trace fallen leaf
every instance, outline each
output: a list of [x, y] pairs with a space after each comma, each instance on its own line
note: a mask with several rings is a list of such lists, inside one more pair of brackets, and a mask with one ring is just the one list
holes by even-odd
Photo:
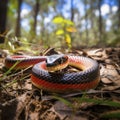
[[112, 84], [113, 82], [107, 78], [102, 78], [101, 81], [105, 84]]

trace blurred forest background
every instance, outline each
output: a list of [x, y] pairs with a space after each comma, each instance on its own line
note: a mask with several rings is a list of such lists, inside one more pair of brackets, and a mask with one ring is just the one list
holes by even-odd
[[0, 0], [0, 43], [4, 43], [4, 47], [8, 46], [12, 49], [15, 49], [16, 46], [22, 45], [29, 46], [32, 44], [37, 44], [37, 45], [57, 47], [66, 46], [70, 48], [73, 47], [86, 46], [90, 47], [93, 46], [105, 47], [106, 46], [120, 46], [120, 0]]

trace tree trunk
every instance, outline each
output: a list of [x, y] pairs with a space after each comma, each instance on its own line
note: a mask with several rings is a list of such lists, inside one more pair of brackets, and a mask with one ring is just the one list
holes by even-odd
[[90, 0], [90, 11], [91, 17], [90, 15], [91, 23], [91, 29], [93, 30], [94, 29], [93, 25], [94, 27], [94, 11], [93, 4], [93, 0]]
[[88, 34], [89, 36], [88, 29], [88, 20], [87, 7], [87, 0], [84, 1], [85, 7], [84, 6], [85, 14], [85, 25], [86, 37], [86, 44], [88, 44]]
[[0, 43], [4, 43], [4, 37], [6, 29], [7, 13], [7, 8], [8, 0], [0, 0]]
[[71, 21], [74, 21], [74, 13], [73, 4], [73, 0], [71, 0]]
[[120, 29], [120, 0], [118, 0], [118, 12], [117, 10], [118, 14], [118, 29]]
[[98, 25], [99, 23], [99, 43], [102, 43], [102, 35], [103, 37], [102, 30], [102, 21], [101, 8], [101, 0], [98, 0], [98, 4], [99, 16]]
[[16, 28], [15, 35], [16, 37], [20, 37], [21, 35], [21, 15], [20, 17], [21, 10], [22, 0], [18, 0], [18, 6], [17, 15]]
[[34, 10], [35, 11], [34, 14], [34, 19], [33, 30], [35, 36], [37, 31], [36, 30], [37, 22], [37, 18], [40, 6], [39, 0], [36, 0], [36, 2]]

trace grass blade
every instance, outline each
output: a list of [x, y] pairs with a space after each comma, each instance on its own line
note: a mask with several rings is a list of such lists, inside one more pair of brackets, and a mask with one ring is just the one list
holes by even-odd
[[86, 98], [88, 97], [84, 97], [80, 98], [73, 98], [79, 102], [87, 102], [96, 104], [105, 105], [113, 107], [119, 107], [120, 109], [120, 102], [116, 102], [107, 100], [98, 99]]
[[117, 111], [111, 111], [101, 114], [100, 118], [109, 119], [110, 118], [111, 119], [116, 118], [120, 118], [120, 110], [115, 110]]

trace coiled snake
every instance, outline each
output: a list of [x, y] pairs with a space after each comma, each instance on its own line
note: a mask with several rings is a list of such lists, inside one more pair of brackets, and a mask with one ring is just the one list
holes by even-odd
[[[94, 60], [90, 58], [86, 57], [76, 56], [64, 55], [60, 55], [42, 56], [34, 56], [34, 57], [23, 55], [13, 55], [11, 56], [7, 56], [5, 60], [5, 66], [8, 68], [12, 67], [18, 60], [18, 64], [13, 68], [16, 69], [20, 69], [25, 68], [31, 65], [34, 65], [32, 69], [31, 78], [32, 84], [41, 89], [56, 92], [73, 92], [77, 91], [86, 90], [93, 88], [95, 88], [98, 84], [100, 80], [100, 74], [99, 67], [98, 63]], [[63, 69], [69, 65], [75, 67], [82, 70], [83, 71], [68, 73], [64, 73], [56, 72], [54, 71], [59, 71], [62, 69]]]

